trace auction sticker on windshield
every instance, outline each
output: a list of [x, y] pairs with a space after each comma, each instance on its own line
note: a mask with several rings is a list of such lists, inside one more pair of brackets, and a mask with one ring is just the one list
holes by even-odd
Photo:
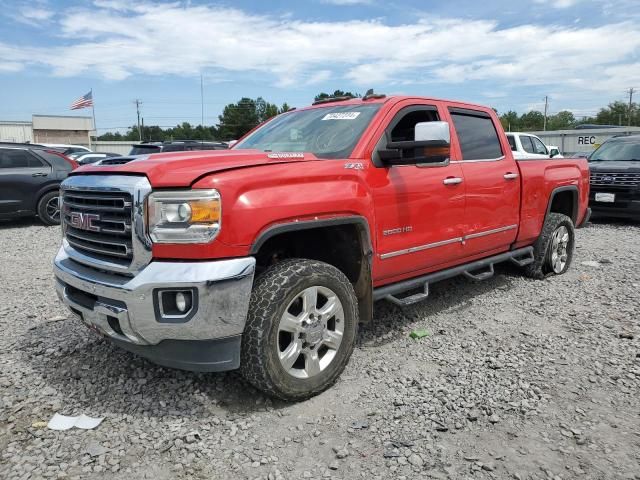
[[321, 120], [351, 120], [355, 119], [359, 116], [361, 112], [337, 112], [333, 113], [329, 113], [324, 116]]

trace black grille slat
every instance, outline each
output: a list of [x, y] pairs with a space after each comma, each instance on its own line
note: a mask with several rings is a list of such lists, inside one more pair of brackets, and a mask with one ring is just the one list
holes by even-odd
[[[66, 239], [72, 247], [85, 255], [93, 257], [99, 260], [112, 259], [120, 261], [132, 260], [132, 198], [129, 193], [121, 192], [86, 190], [62, 190], [62, 209]], [[78, 218], [87, 215], [91, 216], [91, 226], [81, 227], [78, 223]], [[76, 217], [75, 227], [72, 221], [72, 217]]]
[[596, 172], [592, 172], [590, 176], [590, 184], [593, 186], [599, 186], [603, 187], [614, 186], [629, 187], [640, 186], [640, 173], [616, 173]]

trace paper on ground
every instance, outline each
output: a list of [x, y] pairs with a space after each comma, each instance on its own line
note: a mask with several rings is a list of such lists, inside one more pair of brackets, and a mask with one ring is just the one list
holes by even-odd
[[95, 418], [89, 417], [83, 414], [75, 417], [67, 416], [56, 413], [48, 423], [48, 428], [54, 430], [67, 430], [73, 427], [84, 429], [92, 429], [98, 426], [102, 422], [104, 418]]

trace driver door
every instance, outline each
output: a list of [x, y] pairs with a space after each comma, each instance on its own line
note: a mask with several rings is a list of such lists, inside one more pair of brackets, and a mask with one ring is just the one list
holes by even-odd
[[[375, 214], [378, 252], [374, 269], [375, 280], [391, 280], [397, 277], [409, 276], [423, 270], [434, 270], [440, 265], [455, 261], [463, 256], [462, 239], [464, 228], [465, 190], [461, 165], [457, 163], [431, 164], [392, 166], [385, 166], [374, 151], [374, 162], [379, 168], [369, 169], [369, 184], [372, 188]], [[415, 124], [423, 122], [438, 121], [443, 117], [437, 106], [432, 104], [417, 105], [404, 103], [397, 106], [375, 150], [384, 149], [388, 138], [395, 142], [414, 140]]]

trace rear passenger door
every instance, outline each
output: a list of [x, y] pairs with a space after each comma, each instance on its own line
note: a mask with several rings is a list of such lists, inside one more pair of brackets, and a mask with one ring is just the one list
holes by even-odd
[[35, 195], [40, 186], [48, 182], [51, 174], [51, 167], [43, 161], [25, 149], [11, 148], [0, 148], [0, 214], [7, 214], [22, 211], [35, 211]]
[[466, 194], [465, 219], [465, 229], [463, 245], [465, 257], [501, 250], [507, 250], [515, 240], [519, 221], [520, 193], [519, 169], [510, 154], [505, 156], [493, 118], [487, 112], [451, 107], [449, 111], [457, 138], [457, 148], [452, 149], [452, 160], [461, 165], [463, 174]]

